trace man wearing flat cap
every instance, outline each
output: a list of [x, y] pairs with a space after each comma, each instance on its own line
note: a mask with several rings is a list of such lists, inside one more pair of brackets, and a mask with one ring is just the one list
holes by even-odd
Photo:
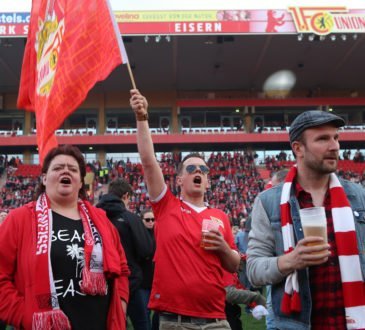
[[[339, 158], [339, 137], [338, 128], [344, 126], [344, 120], [336, 115], [322, 111], [305, 111], [292, 122], [289, 132], [290, 143], [297, 163], [288, 173], [284, 183], [263, 192], [256, 198], [252, 215], [252, 228], [249, 235], [247, 269], [248, 276], [251, 283], [256, 286], [272, 284], [272, 304], [275, 316], [275, 324], [278, 329], [365, 329], [365, 191], [361, 186], [339, 178], [335, 175]], [[313, 207], [324, 207], [327, 233], [323, 238], [318, 236], [304, 236], [299, 210]]]

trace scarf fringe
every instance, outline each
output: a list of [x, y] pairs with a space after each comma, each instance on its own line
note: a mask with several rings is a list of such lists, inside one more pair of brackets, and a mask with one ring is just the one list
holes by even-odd
[[291, 299], [291, 308], [292, 312], [297, 312], [298, 314], [301, 310], [301, 302], [299, 292], [295, 291], [294, 291], [292, 296]]
[[289, 315], [293, 312], [297, 313], [301, 312], [301, 304], [299, 292], [295, 291], [294, 290], [292, 294], [284, 293], [281, 303], [281, 312], [284, 314]]
[[81, 289], [83, 293], [91, 295], [106, 295], [107, 293], [107, 286], [104, 274], [102, 273], [91, 272], [87, 267], [84, 267], [82, 273], [82, 280]]
[[32, 326], [32, 330], [47, 330], [51, 329], [58, 330], [71, 330], [71, 325], [67, 317], [62, 310], [58, 309], [59, 310], [55, 310], [44, 312], [34, 313], [33, 316]]
[[289, 315], [291, 312], [291, 295], [285, 292], [282, 298], [281, 305], [281, 312], [284, 314]]

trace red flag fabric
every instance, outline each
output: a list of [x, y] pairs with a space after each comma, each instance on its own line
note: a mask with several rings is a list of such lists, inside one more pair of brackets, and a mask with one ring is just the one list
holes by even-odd
[[49, 150], [58, 145], [54, 133], [68, 116], [77, 108], [86, 97], [89, 90], [100, 80], [104, 80], [117, 65], [128, 62], [127, 55], [113, 14], [108, 0], [33, 0], [30, 25], [27, 43], [25, 48], [17, 106], [23, 109], [34, 111], [36, 116], [37, 141], [41, 163]]

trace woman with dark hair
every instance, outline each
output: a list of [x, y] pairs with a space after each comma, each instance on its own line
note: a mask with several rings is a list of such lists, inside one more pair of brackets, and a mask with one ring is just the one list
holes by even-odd
[[[153, 258], [149, 258], [142, 261], [141, 266], [143, 274], [143, 281], [141, 286], [144, 300], [145, 307], [148, 311], [148, 314], [150, 314], [150, 310], [148, 308], [148, 304], [150, 297], [152, 285], [154, 269], [154, 265]], [[145, 208], [141, 213], [141, 217], [142, 221], [148, 232], [153, 242], [153, 255], [156, 248], [154, 233], [155, 220], [153, 212], [151, 208]], [[159, 321], [157, 312], [155, 311], [152, 319], [152, 323], [150, 325], [150, 329], [155, 330], [159, 329]]]
[[67, 145], [53, 148], [45, 158], [42, 168], [41, 181], [37, 191], [36, 200], [10, 212], [0, 231], [0, 319], [18, 328], [29, 329], [126, 329], [125, 311], [128, 298], [128, 269], [124, 251], [121, 245], [118, 233], [103, 211], [92, 206], [86, 199], [84, 180], [86, 169], [83, 155], [77, 147]]

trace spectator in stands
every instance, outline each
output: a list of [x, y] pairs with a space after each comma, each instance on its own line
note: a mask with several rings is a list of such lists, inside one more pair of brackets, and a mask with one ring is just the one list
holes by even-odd
[[10, 212], [0, 231], [0, 318], [17, 328], [28, 329], [125, 329], [125, 311], [128, 298], [128, 278], [129, 272], [126, 259], [117, 232], [107, 219], [104, 212], [92, 206], [87, 202], [84, 188], [85, 164], [83, 156], [79, 149], [73, 146], [66, 145], [51, 149], [45, 158], [42, 168], [42, 179], [39, 187], [37, 200]]
[[2, 155], [0, 155], [0, 175], [1, 177], [4, 172], [7, 164], [6, 163], [6, 157]]
[[236, 239], [236, 236], [239, 231], [239, 226], [233, 225], [232, 228], [232, 233], [235, 239]]
[[0, 214], [0, 225], [1, 225], [7, 216], [8, 214], [9, 213], [5, 211], [1, 211]]
[[252, 287], [248, 280], [246, 272], [246, 253], [247, 249], [248, 239], [249, 230], [247, 230], [246, 225], [246, 219], [241, 219], [240, 222], [240, 229], [236, 237], [236, 244], [242, 258], [240, 266], [239, 277], [240, 282], [244, 285], [244, 287], [248, 289]]
[[110, 183], [108, 190], [108, 194], [103, 195], [97, 206], [105, 210], [108, 218], [118, 230], [121, 242], [125, 251], [129, 268], [131, 272], [129, 278], [129, 287], [130, 295], [127, 313], [132, 323], [135, 330], [150, 330], [149, 316], [147, 312], [144, 308], [143, 292], [141, 287], [143, 278], [142, 268], [142, 264], [145, 259], [152, 258], [154, 251], [154, 247], [153, 242], [144, 224], [140, 221], [139, 217], [128, 210], [128, 206], [133, 195], [133, 191], [131, 185], [123, 179], [118, 178]]
[[[208, 176], [209, 170], [204, 159], [194, 153], [184, 158], [178, 169], [177, 182], [181, 189], [181, 198], [176, 198], [167, 187], [160, 167], [155, 157], [154, 149], [148, 123], [147, 100], [136, 90], [132, 90], [130, 104], [135, 113], [137, 124], [137, 143], [144, 171], [144, 175], [156, 220], [156, 238], [155, 271], [149, 307], [160, 312], [160, 329], [168, 329], [172, 322], [181, 329], [192, 329], [203, 326], [205, 330], [214, 329], [230, 329], [224, 311], [225, 293], [221, 267], [231, 272], [237, 270], [240, 259], [235, 247], [228, 217], [222, 211], [207, 207], [204, 202], [204, 194], [208, 187]], [[219, 229], [210, 231], [202, 241], [201, 232], [203, 219], [209, 219], [212, 224], [218, 225]]]
[[241, 253], [245, 254], [247, 249], [248, 237], [248, 232], [245, 231], [245, 226], [246, 218], [245, 220], [244, 218], [240, 220], [240, 225], [239, 230], [236, 236], [236, 244], [239, 251]]
[[287, 159], [287, 153], [286, 155], [285, 151], [281, 150], [279, 154], [277, 156], [278, 161], [286, 161]]
[[[337, 167], [339, 155], [338, 128], [345, 124], [342, 118], [324, 111], [307, 111], [299, 115], [292, 123], [289, 132], [291, 146], [297, 161], [297, 167], [292, 167], [285, 180], [285, 185], [281, 184], [260, 194], [255, 202], [252, 218], [252, 227], [249, 238], [248, 252], [248, 277], [254, 286], [272, 284], [272, 303], [275, 316], [276, 327], [280, 329], [344, 329], [348, 327], [360, 329], [365, 327], [365, 285], [361, 269], [365, 269], [365, 259], [359, 256], [363, 248], [365, 229], [363, 221], [365, 206], [365, 191], [360, 186], [347, 181], [340, 181], [334, 173]], [[299, 208], [322, 206], [326, 209], [328, 245], [321, 237], [311, 236], [303, 238], [303, 233], [299, 215]]]
[[355, 153], [353, 160], [354, 162], [358, 162], [360, 163], [364, 162], [364, 156], [362, 152], [358, 149]]
[[350, 150], [344, 150], [343, 153], [343, 159], [346, 160], [350, 160], [351, 152]]

